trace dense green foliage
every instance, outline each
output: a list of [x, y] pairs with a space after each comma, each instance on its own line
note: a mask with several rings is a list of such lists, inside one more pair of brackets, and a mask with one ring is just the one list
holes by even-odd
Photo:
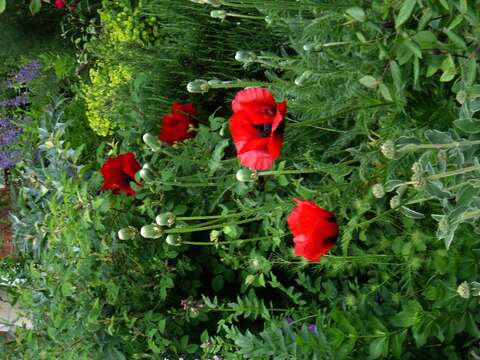
[[[41, 56], [44, 74], [31, 85], [31, 108], [24, 110], [32, 119], [23, 131], [23, 160], [15, 169], [17, 209], [13, 217], [18, 257], [2, 264], [2, 276], [13, 283], [9, 290], [34, 323], [34, 330], [17, 329], [16, 340], [5, 345], [6, 359], [157, 359], [161, 358], [290, 359], [464, 358], [478, 352], [478, 217], [480, 213], [478, 97], [479, 1], [427, 0], [384, 1], [238, 0], [144, 0], [139, 3], [103, 1], [99, 17], [77, 22], [68, 13], [63, 27], [76, 40], [77, 58], [64, 53]], [[286, 98], [288, 110], [282, 155], [272, 171], [259, 172], [249, 181], [239, 181], [235, 175], [240, 168], [228, 129], [231, 97], [246, 85], [270, 88], [278, 102]], [[340, 231], [337, 243], [317, 264], [293, 256], [293, 245], [286, 221], [295, 197], [313, 200], [336, 215]], [[147, 132], [158, 135], [161, 116], [169, 111], [172, 101], [193, 102], [199, 111], [199, 127], [194, 139], [170, 146], [141, 138]], [[107, 157], [133, 151], [141, 165], [135, 197], [100, 191], [103, 179], [99, 171]], [[119, 69], [128, 69], [129, 75], [115, 82]]]

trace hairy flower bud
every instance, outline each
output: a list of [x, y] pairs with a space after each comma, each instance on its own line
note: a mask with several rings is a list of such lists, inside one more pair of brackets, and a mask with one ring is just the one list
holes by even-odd
[[251, 51], [246, 51], [240, 50], [236, 52], [235, 56], [235, 60], [239, 62], [247, 64], [248, 63], [250, 63], [256, 60], [257, 56]]
[[227, 12], [224, 10], [214, 10], [210, 12], [210, 16], [213, 18], [217, 18], [223, 20], [225, 20], [227, 16]]
[[159, 214], [155, 219], [156, 223], [161, 226], [169, 226], [169, 227], [175, 224], [175, 214], [174, 214], [171, 212], [164, 212], [166, 213]]
[[384, 188], [382, 184], [376, 184], [372, 186], [371, 190], [374, 197], [379, 199], [384, 197], [385, 196], [385, 192]]
[[219, 239], [222, 233], [221, 231], [217, 230], [212, 230], [210, 233], [210, 241], [213, 242], [217, 242]]
[[398, 195], [394, 195], [390, 200], [390, 206], [392, 209], [395, 208], [399, 207], [401, 203], [401, 197]]
[[187, 91], [191, 93], [204, 93], [209, 91], [210, 87], [208, 81], [202, 79], [198, 79], [192, 81], [187, 84]]
[[258, 179], [258, 174], [256, 171], [252, 171], [248, 169], [242, 168], [243, 169], [239, 169], [236, 174], [236, 177], [239, 182], [249, 182], [254, 181]]
[[383, 144], [381, 146], [381, 151], [384, 156], [389, 159], [394, 159], [396, 152], [394, 141], [388, 140]]
[[135, 237], [137, 233], [137, 229], [136, 228], [132, 226], [128, 226], [128, 227], [120, 229], [118, 232], [118, 237], [122, 240], [129, 240], [135, 238]]
[[162, 144], [159, 139], [159, 137], [151, 133], [145, 133], [143, 136], [143, 140], [146, 145], [150, 147], [152, 151], [156, 152], [160, 151]]
[[147, 181], [153, 180], [154, 176], [153, 172], [149, 169], [144, 167], [139, 171], [138, 175], [139, 175], [141, 179], [143, 179]]
[[468, 283], [469, 282], [464, 281], [457, 287], [457, 291], [456, 291], [459, 296], [465, 299], [471, 298], [470, 297], [471, 293], [470, 292], [470, 287]]
[[298, 86], [302, 85], [302, 84], [312, 76], [312, 71], [308, 70], [306, 70], [299, 76], [294, 80], [295, 84]]
[[142, 237], [147, 238], [156, 239], [162, 236], [163, 232], [162, 228], [159, 225], [155, 224], [150, 224], [142, 227], [140, 231]]
[[174, 234], [169, 234], [166, 238], [166, 243], [173, 246], [180, 246], [181, 244], [181, 236]]

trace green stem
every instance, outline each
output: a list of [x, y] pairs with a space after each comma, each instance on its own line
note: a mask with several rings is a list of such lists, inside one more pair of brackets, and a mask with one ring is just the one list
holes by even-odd
[[251, 19], [258, 20], [264, 20], [264, 17], [260, 16], [245, 15], [241, 14], [231, 13], [226, 13], [226, 16], [234, 17], [239, 18]]
[[262, 171], [257, 173], [258, 176], [282, 175], [287, 174], [302, 174], [325, 172], [320, 169], [309, 169], [305, 170], [282, 170]]
[[480, 170], [480, 166], [476, 165], [475, 165], [473, 166], [472, 166], [455, 170], [448, 171], [443, 173], [432, 175], [427, 177], [427, 180], [437, 180], [443, 178], [457, 175], [461, 175], [466, 173], [478, 170]]
[[464, 140], [466, 141], [461, 141], [444, 144], [412, 144], [406, 145], [397, 150], [400, 152], [405, 151], [414, 151], [422, 149], [446, 149], [457, 148], [461, 147], [466, 146], [480, 145], [480, 140]]
[[[221, 245], [241, 243], [258, 241], [263, 240], [271, 239], [273, 236], [264, 236], [262, 237], [253, 238], [245, 239], [238, 239], [229, 241], [217, 242], [199, 242], [185, 241], [181, 241], [181, 244], [193, 245], [212, 246], [216, 246]], [[284, 235], [278, 235], [281, 237], [287, 236], [287, 234], [282, 234]]]
[[170, 229], [166, 230], [164, 233], [169, 234], [188, 233], [202, 231], [215, 229], [227, 226], [234, 225], [238, 225], [257, 221], [262, 220], [262, 217], [256, 217], [252, 218], [229, 223], [225, 223], [212, 225], [208, 226], [178, 228]]

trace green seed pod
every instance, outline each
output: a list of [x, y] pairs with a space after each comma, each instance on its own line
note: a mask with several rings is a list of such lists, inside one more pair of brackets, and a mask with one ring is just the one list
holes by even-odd
[[227, 12], [224, 10], [214, 10], [210, 12], [210, 16], [213, 18], [217, 18], [223, 20], [225, 20], [227, 16]]
[[160, 141], [158, 137], [151, 133], [146, 133], [143, 135], [143, 139], [144, 143], [152, 149], [152, 151], [156, 152], [160, 151], [162, 144]]
[[247, 64], [248, 63], [250, 63], [256, 60], [257, 56], [251, 51], [246, 51], [240, 50], [236, 52], [235, 56], [235, 60], [239, 62]]
[[187, 91], [191, 93], [204, 93], [209, 91], [210, 87], [210, 86], [206, 80], [198, 79], [192, 81], [188, 83], [187, 87]]
[[142, 237], [147, 238], [156, 239], [162, 236], [163, 232], [162, 228], [159, 225], [155, 224], [150, 224], [142, 227], [140, 231]]
[[390, 206], [392, 209], [397, 207], [400, 206], [401, 202], [401, 197], [398, 195], [394, 195], [390, 200]]
[[118, 232], [118, 237], [122, 240], [129, 240], [135, 238], [136, 234], [137, 234], [137, 230], [135, 227], [129, 226], [128, 227], [120, 229]]
[[175, 224], [175, 215], [171, 212], [164, 212], [166, 213], [159, 214], [155, 219], [156, 223], [161, 226], [169, 226], [169, 227]]
[[181, 236], [174, 234], [169, 234], [166, 238], [166, 243], [173, 246], [180, 246], [182, 242]]
[[249, 182], [254, 181], [258, 179], [258, 174], [256, 171], [252, 171], [244, 168], [240, 169], [239, 169], [236, 174], [236, 177], [239, 182]]

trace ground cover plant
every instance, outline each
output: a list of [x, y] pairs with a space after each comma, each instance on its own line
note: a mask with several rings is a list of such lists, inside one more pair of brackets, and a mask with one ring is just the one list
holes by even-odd
[[8, 80], [23, 72], [13, 65], [5, 74], [5, 101], [28, 93], [28, 103], [6, 105], [1, 115], [23, 119], [18, 122], [18, 163], [11, 170], [13, 213], [11, 217], [17, 256], [2, 262], [2, 276], [15, 302], [32, 319], [34, 329], [16, 328], [15, 339], [2, 345], [6, 359], [357, 359], [477, 358], [479, 350], [478, 281], [479, 149], [478, 90], [479, 1], [333, 1], [179, 0], [107, 1], [46, 3], [34, 9], [38, 17], [57, 14], [66, 41], [73, 41], [72, 51], [44, 53], [24, 65], [38, 64], [38, 79], [12, 88]]

